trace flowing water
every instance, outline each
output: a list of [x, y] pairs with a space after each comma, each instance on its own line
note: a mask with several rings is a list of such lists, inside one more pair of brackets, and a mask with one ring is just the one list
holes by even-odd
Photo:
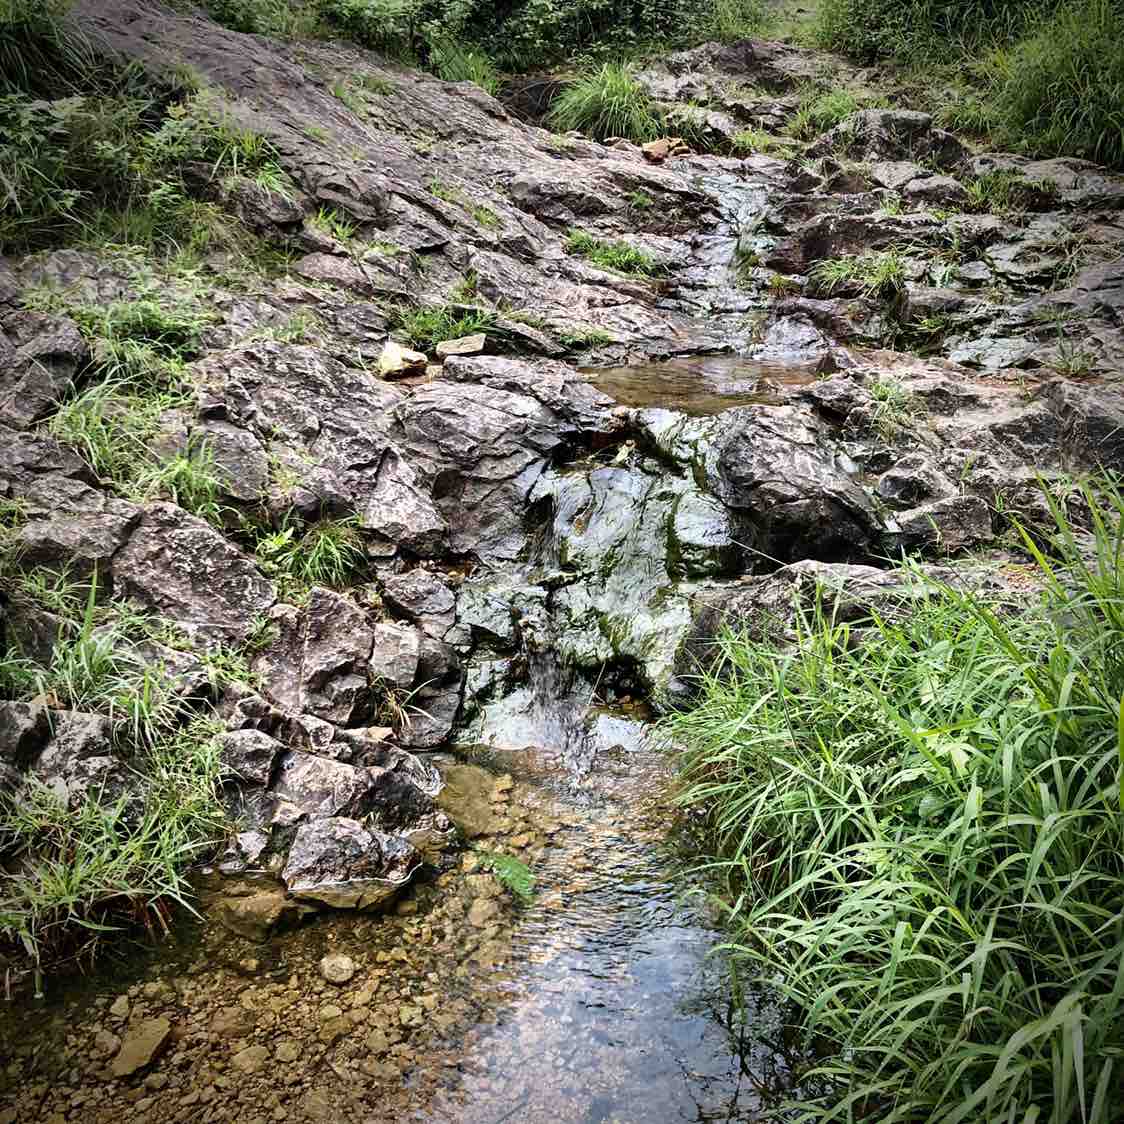
[[[668, 801], [666, 757], [647, 743], [642, 717], [584, 710], [574, 692], [571, 706], [549, 718], [556, 742], [513, 747], [527, 735], [503, 713], [483, 732], [509, 748], [473, 749], [439, 757], [450, 782], [448, 807], [483, 849], [502, 849], [523, 857], [538, 878], [533, 901], [521, 907], [500, 889], [470, 850], [441, 877], [413, 888], [395, 912], [382, 916], [330, 915], [256, 945], [207, 922], [83, 981], [58, 986], [28, 1013], [26, 998], [9, 1008], [0, 1031], [0, 1121], [247, 1120], [415, 1121], [419, 1124], [499, 1124], [503, 1121], [635, 1124], [753, 1120], [764, 1090], [788, 1084], [781, 1039], [781, 1013], [766, 995], [752, 993], [733, 1006], [723, 960], [710, 953], [721, 936], [701, 897], [685, 893]], [[119, 1038], [152, 1017], [169, 1019], [174, 1040], [149, 1068], [119, 1080], [108, 1069]], [[322, 980], [318, 960], [328, 951], [347, 953], [356, 963], [357, 975], [343, 987]]]

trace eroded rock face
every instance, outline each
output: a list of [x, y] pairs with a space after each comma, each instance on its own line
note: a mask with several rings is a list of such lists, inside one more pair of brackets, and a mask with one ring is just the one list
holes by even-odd
[[[257, 936], [291, 914], [292, 902], [364, 908], [388, 899], [419, 863], [413, 839], [449, 826], [433, 803], [441, 782], [415, 751], [437, 748], [489, 706], [535, 709], [539, 682], [580, 703], [597, 683], [665, 700], [691, 651], [725, 618], [786, 617], [820, 580], [843, 592], [846, 612], [908, 603], [911, 592], [872, 564], [905, 547], [931, 559], [993, 544], [997, 495], [1020, 512], [1036, 512], [1034, 474], [1124, 466], [1124, 403], [1114, 389], [1038, 379], [1051, 366], [1098, 377], [1124, 365], [1123, 183], [1082, 161], [974, 155], [922, 113], [865, 109], [811, 142], [797, 158], [697, 156], [670, 141], [654, 150], [557, 138], [516, 120], [484, 92], [406, 71], [357, 48], [309, 42], [297, 53], [147, 0], [79, 0], [75, 17], [96, 43], [157, 69], [188, 64], [228, 94], [231, 121], [267, 136], [295, 186], [288, 199], [245, 182], [212, 188], [246, 228], [293, 251], [292, 274], [235, 287], [215, 275], [198, 359], [185, 372], [195, 400], [161, 416], [157, 455], [207, 448], [228, 510], [222, 531], [169, 503], [125, 501], [41, 426], [92, 359], [74, 321], [20, 308], [21, 291], [50, 284], [95, 307], [136, 297], [137, 282], [103, 254], [63, 250], [0, 265], [0, 498], [24, 505], [12, 533], [24, 564], [99, 578], [99, 590], [178, 626], [198, 649], [245, 648], [256, 683], [228, 686], [219, 706], [225, 797], [244, 822], [219, 859], [224, 870], [281, 873], [289, 890], [244, 894], [229, 923]], [[671, 54], [639, 75], [658, 104], [705, 100], [701, 125], [723, 146], [742, 129], [784, 126], [824, 59], [796, 47], [749, 41]], [[30, 704], [0, 708], [0, 763], [14, 785], [30, 770], [71, 800], [128, 790], [110, 729]], [[578, 354], [616, 363], [729, 349], [769, 367], [742, 373], [756, 392], [715, 416], [655, 406], [634, 411], [593, 388], [572, 361]], [[279, 604], [239, 516], [277, 528], [347, 517], [366, 551], [352, 589], [314, 588]], [[438, 364], [378, 362], [410, 343], [395, 327], [403, 306], [461, 306], [493, 315], [481, 336], [435, 342]], [[2, 641], [47, 664], [62, 621], [20, 594], [4, 605]], [[665, 273], [655, 281], [599, 268], [566, 247], [572, 226], [647, 252]], [[142, 651], [175, 672], [184, 697], [209, 696], [203, 658], [151, 640]], [[823, 285], [816, 268], [834, 258], [895, 261], [891, 283]], [[389, 91], [361, 114], [330, 93], [321, 74], [366, 75]], [[997, 170], [1014, 178], [1025, 214], [979, 214], [981, 178]], [[325, 207], [350, 218], [355, 237], [328, 234], [309, 219]], [[934, 357], [869, 351], [888, 342]], [[416, 139], [430, 134], [443, 143], [421, 154]], [[444, 179], [464, 204], [430, 189]]]
[[203, 644], [246, 641], [257, 617], [269, 609], [275, 599], [275, 591], [250, 560], [210, 525], [170, 503], [148, 504], [128, 541], [113, 557], [112, 570], [116, 589], [139, 604], [171, 620]]

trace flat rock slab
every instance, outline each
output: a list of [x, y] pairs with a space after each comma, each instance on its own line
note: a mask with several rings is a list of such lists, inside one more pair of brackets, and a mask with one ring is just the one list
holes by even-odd
[[110, 1066], [114, 1076], [120, 1078], [129, 1076], [151, 1064], [168, 1044], [172, 1033], [172, 1025], [167, 1018], [159, 1017], [146, 1020], [128, 1029], [126, 1036], [120, 1049]]

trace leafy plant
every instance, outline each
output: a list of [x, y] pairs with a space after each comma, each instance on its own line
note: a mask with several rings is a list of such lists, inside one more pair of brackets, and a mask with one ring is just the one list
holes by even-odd
[[190, 909], [191, 890], [185, 870], [220, 838], [222, 817], [218, 794], [220, 763], [215, 735], [220, 729], [202, 720], [158, 738], [142, 752], [136, 763], [143, 773], [136, 792], [111, 802], [93, 793], [75, 806], [68, 805], [52, 789], [32, 781], [16, 799], [9, 793], [0, 794], [0, 851], [20, 859], [0, 876], [0, 940], [23, 948], [39, 983], [52, 958], [68, 951], [91, 960], [103, 935], [116, 927], [140, 922], [151, 928], [165, 929], [170, 904]]
[[798, 138], [809, 139], [830, 129], [861, 108], [863, 103], [848, 90], [835, 90], [821, 93], [810, 92], [804, 96], [789, 126], [790, 132]]
[[842, 290], [851, 290], [868, 297], [891, 298], [904, 291], [906, 278], [904, 258], [896, 250], [821, 260], [809, 272], [809, 280], [822, 293], [830, 295]]
[[353, 517], [344, 519], [323, 519], [304, 528], [291, 523], [277, 531], [260, 537], [255, 544], [255, 554], [264, 573], [288, 582], [299, 591], [315, 585], [339, 588], [346, 586], [365, 568], [367, 559], [357, 520]]
[[493, 874], [497, 881], [516, 897], [525, 902], [533, 900], [536, 877], [528, 866], [512, 856], [484, 850], [476, 850], [482, 866]]
[[868, 387], [874, 402], [874, 408], [872, 421], [875, 431], [886, 441], [892, 441], [905, 425], [910, 417], [918, 412], [918, 405], [914, 394], [896, 380], [887, 376], [872, 381]]
[[499, 73], [491, 59], [482, 51], [466, 47], [450, 39], [442, 39], [430, 48], [429, 67], [443, 80], [457, 82], [465, 81], [474, 83], [492, 96], [498, 94], [500, 87]]
[[557, 332], [558, 340], [569, 349], [578, 349], [593, 348], [610, 344], [615, 342], [614, 337], [609, 333], [599, 328], [582, 327], [582, 328], [563, 329]]
[[396, 327], [406, 336], [412, 346], [424, 352], [432, 352], [440, 342], [489, 331], [494, 328], [496, 317], [493, 312], [481, 308], [440, 307], [409, 310], [399, 310], [395, 316]]
[[647, 93], [635, 79], [631, 70], [626, 64], [605, 63], [597, 70], [582, 75], [564, 90], [552, 103], [549, 118], [552, 127], [561, 131], [579, 130], [601, 140], [613, 137], [623, 137], [641, 143], [653, 140], [661, 134], [661, 124]]

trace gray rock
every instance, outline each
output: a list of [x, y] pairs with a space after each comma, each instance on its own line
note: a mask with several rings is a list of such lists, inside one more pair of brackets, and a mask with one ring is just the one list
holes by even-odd
[[274, 822], [289, 824], [308, 817], [361, 816], [369, 811], [374, 801], [376, 784], [380, 774], [342, 762], [298, 751], [286, 751], [278, 761], [275, 780], [271, 789]]
[[143, 606], [175, 622], [200, 643], [240, 643], [246, 640], [258, 617], [276, 600], [272, 584], [263, 578], [251, 561], [211, 526], [169, 503], [154, 503], [145, 507], [140, 521], [127, 542], [114, 556], [112, 566], [115, 589]]
[[330, 590], [315, 587], [310, 594], [306, 616], [301, 668], [301, 709], [329, 722], [346, 725], [361, 717], [368, 705], [368, 685], [364, 672], [371, 654], [374, 634], [363, 612], [350, 600]]
[[928, 161], [941, 168], [949, 168], [961, 163], [968, 156], [968, 150], [951, 134], [933, 127], [931, 116], [921, 112], [896, 109], [869, 109], [855, 112], [824, 134], [806, 150], [806, 155], [813, 158], [838, 151], [855, 159], [887, 161]]
[[264, 787], [269, 784], [278, 755], [283, 752], [284, 746], [261, 731], [250, 729], [241, 729], [222, 734], [217, 738], [223, 770], [233, 779], [241, 783]]
[[423, 631], [440, 640], [454, 623], [456, 601], [453, 593], [443, 581], [427, 570], [417, 568], [403, 573], [388, 576], [384, 581], [383, 597], [388, 607], [419, 624]]
[[0, 411], [10, 425], [24, 428], [47, 416], [54, 408], [88, 360], [89, 355], [86, 343], [76, 324], [67, 318], [28, 311], [16, 311], [0, 317]]
[[421, 860], [414, 847], [403, 838], [367, 830], [353, 818], [335, 817], [312, 820], [299, 827], [281, 876], [290, 894], [300, 901], [309, 901], [336, 908], [368, 909], [384, 904], [408, 881]]
[[373, 678], [391, 686], [408, 690], [414, 683], [418, 668], [420, 646], [418, 634], [414, 629], [388, 623], [376, 625], [373, 630], [373, 647], [367, 669]]
[[806, 407], [740, 407], [721, 415], [707, 462], [708, 481], [720, 501], [745, 518], [754, 531], [754, 545], [769, 557], [784, 560], [807, 557], [831, 561], [864, 556], [879, 543], [884, 528], [864, 492], [839, 465], [827, 434], [820, 430]]
[[258, 438], [250, 431], [216, 419], [208, 419], [192, 430], [192, 439], [200, 447], [205, 448], [213, 460], [216, 473], [223, 482], [227, 496], [236, 501], [247, 503], [257, 502], [264, 496], [269, 480], [269, 467], [266, 452]]
[[355, 976], [357, 969], [355, 963], [350, 956], [340, 953], [329, 953], [320, 960], [319, 966], [321, 974], [326, 981], [336, 984], [343, 984], [348, 982]]
[[51, 735], [48, 742], [33, 764], [32, 771], [37, 778], [47, 783], [71, 777], [74, 766], [79, 762], [91, 758], [108, 758], [112, 755], [113, 728], [110, 720], [103, 715], [73, 711], [55, 711], [50, 713]]
[[990, 508], [981, 498], [970, 495], [956, 495], [943, 498], [898, 516], [897, 521], [908, 545], [915, 548], [929, 547], [944, 553], [951, 554], [989, 542], [994, 538]]
[[20, 770], [26, 768], [40, 753], [50, 734], [49, 712], [41, 703], [0, 701], [0, 761]]

